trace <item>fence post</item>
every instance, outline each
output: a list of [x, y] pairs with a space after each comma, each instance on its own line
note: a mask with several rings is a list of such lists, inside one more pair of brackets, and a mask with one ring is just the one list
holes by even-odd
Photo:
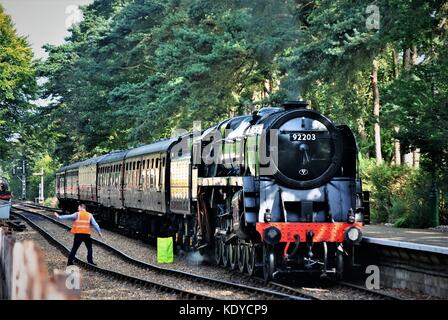
[[68, 289], [65, 283], [66, 278], [62, 276], [63, 272], [55, 271], [55, 275], [52, 280], [49, 276], [47, 267], [42, 250], [32, 241], [16, 242], [10, 231], [6, 228], [0, 227], [0, 278], [1, 282], [0, 291], [0, 299], [25, 300], [34, 300], [75, 299], [79, 298], [79, 293]]

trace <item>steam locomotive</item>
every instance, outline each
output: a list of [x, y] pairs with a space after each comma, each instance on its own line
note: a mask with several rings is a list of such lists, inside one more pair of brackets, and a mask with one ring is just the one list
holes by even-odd
[[205, 130], [199, 130], [129, 150], [115, 152], [65, 166], [56, 173], [56, 191], [60, 206], [65, 210], [76, 210], [77, 203], [82, 202], [104, 223], [124, 228], [144, 237], [173, 236], [177, 245], [185, 249], [196, 250], [213, 258], [217, 263], [253, 275], [260, 272], [267, 281], [283, 273], [316, 273], [324, 277], [341, 278], [345, 266], [353, 263], [355, 245], [361, 241], [363, 225], [369, 218], [368, 199], [364, 196], [357, 168], [357, 145], [352, 131], [345, 125], [336, 125], [323, 115], [308, 108], [306, 102], [290, 101], [279, 107], [264, 108], [250, 115], [231, 118]]
[[3, 177], [0, 176], [0, 200], [9, 201], [12, 197], [11, 193], [9, 190], [9, 184], [7, 179]]
[[12, 195], [10, 191], [9, 192], [9, 187], [8, 180], [0, 175], [0, 220], [7, 219], [9, 219], [10, 215], [11, 202]]

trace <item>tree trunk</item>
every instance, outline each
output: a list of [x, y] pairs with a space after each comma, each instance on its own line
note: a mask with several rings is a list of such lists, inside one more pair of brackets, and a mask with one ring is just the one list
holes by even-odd
[[397, 79], [399, 74], [398, 65], [398, 57], [397, 53], [395, 49], [392, 49], [392, 57], [393, 71], [393, 75], [394, 79]]
[[[401, 150], [400, 142], [398, 139], [394, 139], [394, 162], [396, 166], [402, 165], [401, 164]], [[398, 127], [400, 126], [395, 126], [394, 128], [396, 133], [398, 133], [400, 128]]]
[[410, 68], [411, 60], [411, 51], [408, 47], [407, 49], [404, 49], [403, 64], [404, 69], [407, 70]]
[[[412, 48], [409, 48], [404, 51], [404, 68], [409, 71], [412, 66], [416, 65], [418, 56], [418, 51], [416, 45], [412, 45]], [[412, 151], [404, 156], [404, 164], [410, 167], [417, 168], [419, 167], [419, 163], [420, 151], [421, 150], [417, 149], [413, 151]]]
[[[413, 166], [414, 168], [418, 168], [419, 167], [420, 153], [420, 149], [417, 148], [417, 149], [413, 151]], [[411, 63], [412, 65], [416, 65], [417, 63], [418, 54], [417, 47], [414, 45], [412, 49]]]
[[413, 44], [412, 50], [411, 61], [411, 65], [416, 65], [418, 56], [417, 47], [414, 45]]
[[[401, 150], [400, 141], [397, 139], [393, 139], [394, 151], [394, 162], [397, 166], [401, 165]], [[398, 58], [397, 53], [395, 49], [392, 49], [392, 53], [393, 73], [394, 79], [397, 79], [399, 75], [398, 64]], [[397, 135], [400, 129], [399, 126], [395, 126], [394, 128]]]
[[412, 151], [413, 155], [413, 167], [415, 168], [419, 168], [420, 158], [420, 150], [418, 147], [417, 149]]
[[367, 138], [367, 134], [365, 130], [365, 123], [363, 118], [361, 117], [360, 116], [357, 120], [357, 123], [358, 133], [361, 138], [361, 139], [365, 140]]
[[377, 164], [381, 164], [383, 160], [382, 158], [381, 145], [381, 133], [379, 120], [380, 112], [380, 97], [378, 85], [378, 74], [379, 62], [374, 59], [372, 64], [371, 83], [373, 98], [373, 114], [375, 123], [374, 124], [375, 149], [376, 160]]

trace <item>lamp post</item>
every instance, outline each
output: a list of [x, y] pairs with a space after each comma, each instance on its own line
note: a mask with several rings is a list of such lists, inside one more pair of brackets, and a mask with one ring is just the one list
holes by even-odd
[[25, 159], [23, 159], [18, 166], [13, 168], [13, 175], [15, 176], [21, 181], [22, 185], [22, 200], [26, 200], [26, 195], [27, 183], [26, 179], [27, 163]]
[[33, 173], [33, 176], [40, 176], [41, 178], [41, 182], [39, 186], [39, 203], [43, 204], [45, 198], [44, 197], [44, 172], [42, 168], [40, 173]]

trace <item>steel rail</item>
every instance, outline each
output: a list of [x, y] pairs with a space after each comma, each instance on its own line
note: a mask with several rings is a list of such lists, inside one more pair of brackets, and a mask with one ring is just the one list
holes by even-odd
[[[137, 266], [155, 270], [159, 272], [183, 278], [192, 278], [193, 280], [228, 288], [236, 289], [241, 291], [250, 293], [251, 292], [272, 298], [276, 298], [292, 300], [317, 300], [315, 296], [308, 295], [291, 288], [277, 286], [277, 291], [231, 282], [193, 274], [174, 269], [162, 267], [139, 260], [130, 256], [124, 252], [98, 239], [92, 237], [93, 242], [111, 252], [121, 257], [127, 261]], [[37, 212], [21, 208], [16, 208], [17, 204], [13, 204], [13, 208], [26, 212], [40, 216], [68, 230], [69, 226], [47, 215]]]
[[[376, 291], [377, 290], [368, 289], [358, 285], [343, 281], [339, 281], [337, 285], [348, 288], [355, 291], [362, 292], [367, 295], [380, 297], [384, 300], [400, 300], [400, 298], [392, 295]], [[303, 296], [309, 299], [315, 300], [317, 298], [310, 295], [307, 295], [294, 288], [275, 281], [271, 281], [266, 285], [270, 288], [274, 289], [279, 292], [287, 293], [291, 295]], [[28, 206], [37, 209], [50, 211], [57, 212], [61, 212], [61, 210], [40, 205], [36, 204], [22, 203], [18, 203], [21, 205]], [[119, 254], [124, 256], [137, 262], [142, 266], [148, 266], [148, 264], [139, 260], [137, 260], [129, 256], [117, 249], [112, 247], [110, 250], [117, 250]], [[63, 226], [68, 228], [66, 225], [58, 221], [47, 216], [43, 215], [44, 216]], [[168, 271], [178, 271], [171, 269], [158, 267], [158, 266], [151, 265], [151, 266]], [[265, 281], [257, 277], [253, 278], [253, 280], [258, 281], [258, 285]], [[103, 245], [110, 246], [97, 239], [93, 240]]]
[[[74, 262], [82, 267], [114, 278], [123, 281], [147, 287], [153, 288], [161, 292], [175, 294], [181, 298], [200, 300], [218, 300], [216, 298], [185, 290], [154, 282], [144, 279], [132, 276], [115, 271], [90, 264], [78, 258], [75, 258]], [[58, 240], [43, 228], [21, 213], [17, 212], [17, 210], [27, 211], [20, 209], [14, 208], [12, 214], [17, 216], [28, 223], [30, 225], [37, 231], [48, 241], [61, 251], [66, 256], [70, 253], [70, 249], [66, 247], [63, 243]]]

